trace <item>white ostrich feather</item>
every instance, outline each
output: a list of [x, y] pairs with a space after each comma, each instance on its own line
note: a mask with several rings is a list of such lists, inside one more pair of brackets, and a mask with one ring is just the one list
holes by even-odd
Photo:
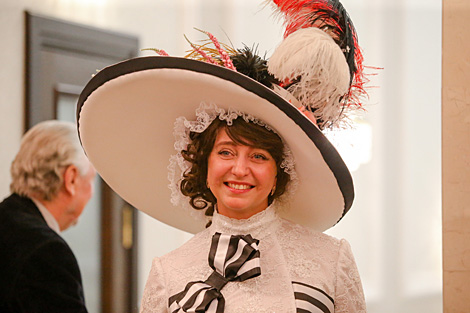
[[311, 27], [298, 30], [287, 37], [276, 49], [268, 62], [268, 70], [280, 81], [298, 81], [289, 87], [288, 91], [293, 94], [298, 101], [312, 111], [317, 119], [322, 119], [324, 127], [336, 123], [344, 109], [340, 99], [348, 93], [350, 81], [349, 67], [340, 48], [328, 34], [317, 28]]

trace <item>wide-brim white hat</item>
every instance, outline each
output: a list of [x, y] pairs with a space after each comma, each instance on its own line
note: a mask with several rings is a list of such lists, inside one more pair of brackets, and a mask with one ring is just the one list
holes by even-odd
[[168, 168], [170, 157], [175, 154], [174, 122], [181, 115], [190, 121], [196, 119], [196, 109], [203, 103], [212, 103], [221, 108], [238, 110], [261, 119], [279, 134], [290, 149], [295, 161], [295, 168], [298, 178], [298, 186], [288, 208], [280, 211], [281, 216], [296, 223], [321, 231], [328, 229], [339, 221], [351, 207], [355, 195], [351, 176], [345, 164], [332, 144], [308, 118], [288, 101], [269, 88], [246, 76], [230, 69], [200, 61], [176, 57], [157, 56], [135, 58], [110, 66], [97, 73], [86, 86], [80, 96], [77, 109], [77, 118], [80, 140], [87, 156], [106, 183], [125, 200], [135, 207], [162, 222], [188, 232], [195, 233], [205, 228], [205, 221], [195, 220], [187, 209], [171, 204], [171, 192], [168, 186]]

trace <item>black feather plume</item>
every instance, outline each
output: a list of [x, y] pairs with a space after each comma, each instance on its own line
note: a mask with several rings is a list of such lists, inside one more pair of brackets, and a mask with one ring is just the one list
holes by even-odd
[[276, 79], [268, 71], [267, 60], [257, 55], [257, 47], [250, 48], [246, 45], [241, 49], [237, 49], [237, 53], [231, 56], [232, 61], [237, 71], [253, 79], [270, 88], [272, 88], [272, 85], [278, 83]]

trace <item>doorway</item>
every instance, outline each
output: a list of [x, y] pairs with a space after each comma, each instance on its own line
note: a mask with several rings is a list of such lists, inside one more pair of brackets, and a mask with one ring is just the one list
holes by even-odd
[[[86, 26], [25, 12], [26, 32], [25, 71], [25, 131], [40, 121], [51, 119], [65, 120], [75, 122], [75, 109], [78, 96], [85, 85], [95, 72], [111, 64], [136, 56], [138, 49], [138, 37]], [[79, 224], [62, 235], [69, 244], [77, 257], [82, 274], [86, 303], [90, 313], [122, 313], [137, 312], [137, 217], [136, 210], [122, 199], [101, 179], [97, 177], [95, 194], [86, 207]]]

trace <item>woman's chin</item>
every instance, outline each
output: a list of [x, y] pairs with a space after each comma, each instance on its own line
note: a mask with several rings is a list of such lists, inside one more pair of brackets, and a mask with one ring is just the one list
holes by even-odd
[[266, 209], [267, 205], [263, 205], [254, 207], [249, 205], [246, 201], [232, 201], [222, 206], [219, 205], [218, 210], [219, 214], [232, 218], [241, 219], [246, 219]]

